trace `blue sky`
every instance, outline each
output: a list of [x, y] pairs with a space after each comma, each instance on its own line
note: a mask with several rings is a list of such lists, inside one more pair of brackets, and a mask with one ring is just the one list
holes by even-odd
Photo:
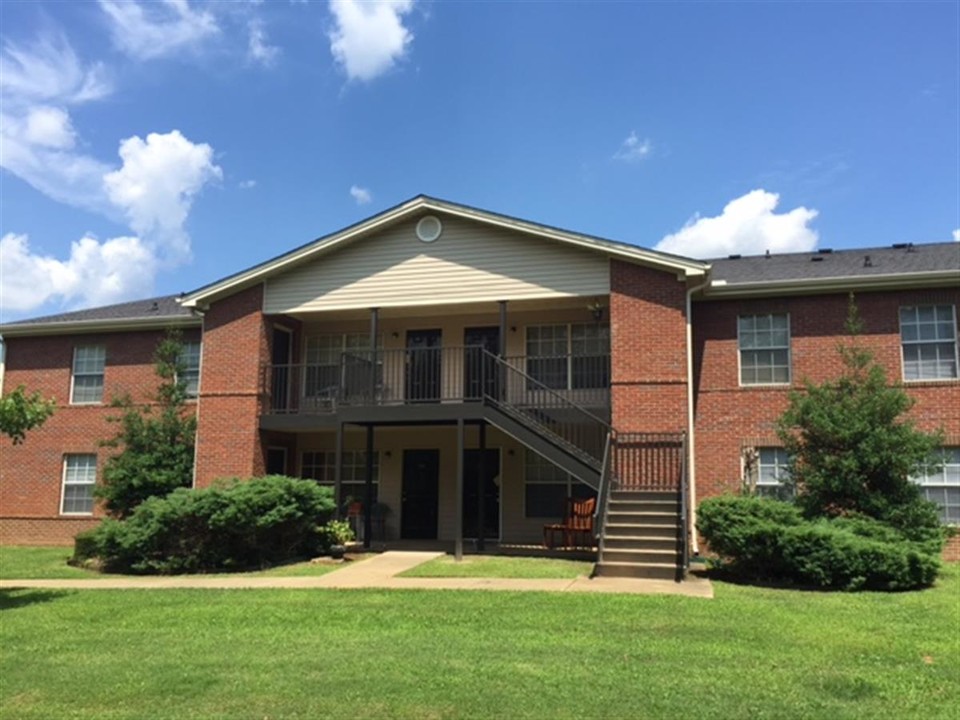
[[0, 321], [193, 289], [423, 193], [565, 228], [698, 257], [743, 253], [955, 240], [960, 228], [960, 6], [957, 2], [671, 3], [426, 2], [422, 0], [302, 2], [18, 2], [0, 1], [0, 166]]

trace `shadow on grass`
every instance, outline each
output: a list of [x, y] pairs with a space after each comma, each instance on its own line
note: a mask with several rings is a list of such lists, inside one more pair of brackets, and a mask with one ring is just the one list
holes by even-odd
[[0, 611], [12, 610], [40, 603], [51, 602], [75, 593], [75, 591], [30, 589], [26, 588], [5, 588], [0, 591]]

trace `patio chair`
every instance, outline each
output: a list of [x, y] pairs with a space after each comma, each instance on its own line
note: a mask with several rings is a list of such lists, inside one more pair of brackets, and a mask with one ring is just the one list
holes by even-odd
[[596, 498], [580, 499], [568, 498], [566, 514], [562, 523], [544, 525], [544, 543], [547, 548], [557, 547], [556, 540], [558, 534], [562, 535], [563, 543], [562, 547], [593, 547], [594, 515], [596, 504]]

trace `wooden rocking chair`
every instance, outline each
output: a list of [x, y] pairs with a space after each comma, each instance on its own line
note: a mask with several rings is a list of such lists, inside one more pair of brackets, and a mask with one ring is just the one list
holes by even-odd
[[544, 525], [544, 543], [547, 548], [556, 548], [556, 537], [558, 533], [562, 535], [563, 541], [562, 547], [593, 547], [594, 519], [594, 514], [596, 506], [596, 498], [582, 499], [568, 498], [566, 514], [562, 523]]

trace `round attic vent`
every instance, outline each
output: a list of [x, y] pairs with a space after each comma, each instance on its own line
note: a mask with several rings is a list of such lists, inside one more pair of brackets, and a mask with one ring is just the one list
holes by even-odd
[[419, 240], [426, 243], [432, 242], [436, 240], [440, 237], [442, 230], [442, 225], [440, 220], [435, 216], [425, 216], [418, 221], [416, 228], [416, 233]]

